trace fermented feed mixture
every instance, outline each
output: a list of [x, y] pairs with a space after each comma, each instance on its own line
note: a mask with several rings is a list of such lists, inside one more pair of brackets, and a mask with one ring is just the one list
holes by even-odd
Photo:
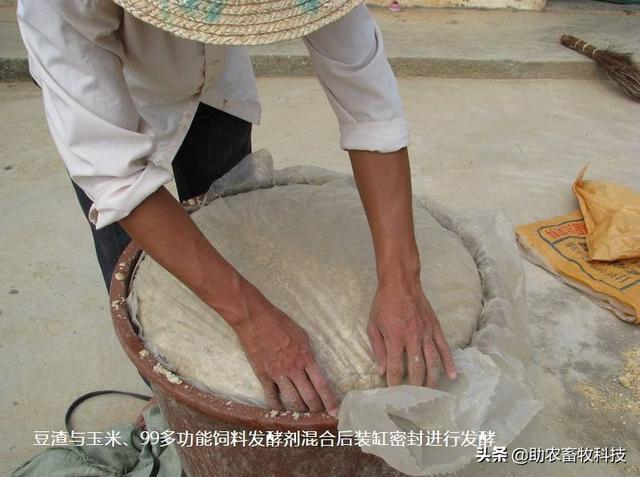
[[[298, 184], [271, 187], [219, 198], [192, 214], [193, 219], [219, 252], [274, 303], [308, 332], [313, 350], [340, 398], [350, 390], [380, 387], [385, 383], [376, 374], [366, 330], [370, 306], [377, 285], [371, 236], [355, 184], [351, 178], [340, 178], [320, 185]], [[138, 301], [138, 317], [148, 347], [182, 378], [215, 393], [231, 397], [242, 402], [264, 405], [263, 391], [233, 331], [226, 322], [176, 279], [147, 256], [138, 267], [134, 283]], [[416, 204], [414, 210], [417, 241], [422, 259], [422, 283], [452, 347], [467, 347], [482, 307], [482, 289], [475, 263], [458, 236], [442, 227], [423, 206]]]

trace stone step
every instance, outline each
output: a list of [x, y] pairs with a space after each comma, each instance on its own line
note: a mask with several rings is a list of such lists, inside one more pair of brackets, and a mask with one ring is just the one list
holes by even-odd
[[[439, 9], [410, 8], [394, 14], [383, 8], [370, 7], [383, 32], [386, 51], [392, 66], [398, 76], [410, 76], [497, 79], [594, 79], [599, 73], [593, 61], [559, 44], [559, 38], [562, 33], [568, 33], [591, 42], [602, 48], [611, 47], [624, 52], [640, 52], [640, 5], [619, 5], [597, 2], [549, 1], [546, 10], [541, 12], [509, 10]], [[304, 45], [300, 40], [250, 48], [257, 76], [304, 76], [313, 74]], [[0, 6], [0, 81], [16, 81], [28, 79], [26, 56], [15, 21], [15, 6]]]

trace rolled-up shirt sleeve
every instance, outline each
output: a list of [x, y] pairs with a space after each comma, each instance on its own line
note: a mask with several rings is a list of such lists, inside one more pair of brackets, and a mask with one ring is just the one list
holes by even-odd
[[18, 2], [18, 21], [22, 37], [28, 52], [30, 72], [42, 90], [46, 117], [53, 139], [72, 179], [94, 201], [88, 217], [98, 229], [124, 218], [147, 197], [172, 178], [171, 172], [152, 163], [148, 158], [155, 146], [154, 136], [136, 111], [125, 82], [118, 53], [121, 47], [116, 33], [121, 20], [121, 10], [112, 2], [89, 0], [74, 3], [78, 6], [69, 14], [69, 8], [61, 8], [63, 0], [29, 0]]
[[409, 130], [404, 114], [396, 80], [385, 55], [382, 36], [378, 26], [366, 6], [361, 5], [345, 17], [322, 28], [304, 38], [316, 74], [338, 119], [340, 127], [340, 146], [346, 150], [365, 150], [381, 152], [393, 152], [407, 146], [409, 142]]

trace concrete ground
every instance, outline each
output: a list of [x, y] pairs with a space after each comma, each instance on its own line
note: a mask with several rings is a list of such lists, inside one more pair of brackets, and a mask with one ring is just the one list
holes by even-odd
[[[593, 10], [568, 8], [565, 2], [559, 2], [554, 7], [542, 12], [488, 11], [457, 9], [407, 9], [395, 14], [377, 7], [371, 9], [383, 33], [386, 52], [396, 74], [416, 76], [478, 78], [502, 78], [594, 79], [598, 73], [592, 60], [561, 45], [559, 40], [562, 33], [570, 34], [591, 42], [602, 48], [614, 47], [621, 51], [640, 51], [640, 5], [627, 5], [628, 9], [599, 9]], [[287, 42], [250, 48], [257, 71], [263, 75], [306, 74], [306, 48], [299, 39]]]
[[[41, 107], [40, 91], [28, 83], [0, 85], [0, 248], [3, 266], [0, 270], [0, 360], [2, 367], [0, 422], [0, 473], [5, 473], [40, 450], [33, 446], [35, 430], [61, 430], [66, 406], [79, 394], [102, 388], [147, 391], [119, 346], [111, 326], [105, 292], [93, 253], [89, 231], [76, 201], [68, 178], [49, 137]], [[606, 84], [593, 81], [558, 80], [514, 81], [415, 79], [400, 79], [400, 86], [412, 132], [413, 185], [418, 194], [426, 193], [454, 208], [504, 208], [517, 225], [565, 213], [576, 208], [570, 185], [584, 163], [592, 163], [589, 177], [613, 180], [639, 189], [640, 179], [638, 166], [640, 108]], [[459, 475], [470, 476], [620, 476], [640, 474], [640, 398], [617, 382], [625, 367], [625, 353], [640, 345], [640, 328], [622, 322], [584, 296], [537, 267], [525, 262], [535, 363], [540, 366], [537, 378], [546, 406], [523, 431], [512, 446], [531, 447], [625, 446], [628, 450], [627, 465], [566, 464], [530, 464], [524, 467], [512, 464], [472, 465]], [[314, 79], [259, 79], [264, 109], [263, 125], [254, 130], [254, 148], [267, 147], [279, 166], [313, 164], [348, 172], [347, 156], [338, 148], [336, 122], [320, 88]], [[112, 424], [134, 419], [142, 403], [128, 398], [98, 398], [79, 409], [75, 425], [78, 430], [97, 430]]]

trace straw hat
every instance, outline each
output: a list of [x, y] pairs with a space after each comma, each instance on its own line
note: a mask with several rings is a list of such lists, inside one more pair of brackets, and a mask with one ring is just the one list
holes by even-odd
[[228, 45], [251, 45], [271, 43], [297, 38], [310, 33], [344, 16], [360, 4], [364, 0], [113, 0], [135, 17], [180, 37], [201, 42]]

